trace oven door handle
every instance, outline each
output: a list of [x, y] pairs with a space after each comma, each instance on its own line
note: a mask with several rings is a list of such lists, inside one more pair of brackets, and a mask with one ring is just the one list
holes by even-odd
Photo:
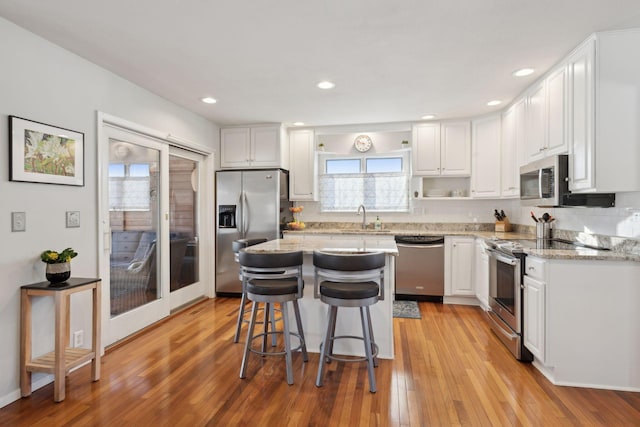
[[499, 317], [490, 309], [487, 311], [489, 320], [490, 320], [496, 329], [500, 331], [503, 335], [513, 340], [517, 339], [518, 335], [514, 333], [508, 331], [501, 326], [494, 318], [494, 316]]
[[512, 258], [504, 256], [500, 254], [496, 251], [491, 248], [487, 248], [486, 250], [489, 251], [491, 256], [497, 259], [497, 260], [506, 264], [512, 265], [517, 265], [520, 261], [516, 258]]

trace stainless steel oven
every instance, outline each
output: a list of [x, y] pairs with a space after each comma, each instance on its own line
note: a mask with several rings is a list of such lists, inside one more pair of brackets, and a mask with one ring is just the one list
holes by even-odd
[[525, 361], [533, 360], [531, 353], [524, 347], [523, 340], [522, 291], [523, 266], [525, 259], [525, 254], [521, 251], [514, 251], [509, 246], [509, 242], [499, 243], [489, 241], [487, 251], [489, 258], [489, 309], [488, 314], [492, 330], [510, 350], [518, 360]]

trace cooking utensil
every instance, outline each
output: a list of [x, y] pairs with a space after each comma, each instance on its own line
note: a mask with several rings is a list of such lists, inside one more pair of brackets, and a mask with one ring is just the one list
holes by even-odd
[[549, 220], [551, 217], [546, 211], [542, 216], [542, 220], [545, 222], [549, 222]]
[[505, 213], [504, 214], [504, 210], [502, 210], [501, 209], [500, 214], [503, 220], [507, 217]]
[[539, 222], [537, 218], [533, 212], [533, 211], [530, 212], [531, 216], [531, 217], [536, 223]]

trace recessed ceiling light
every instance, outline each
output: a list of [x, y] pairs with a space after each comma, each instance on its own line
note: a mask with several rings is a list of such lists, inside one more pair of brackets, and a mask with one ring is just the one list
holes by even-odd
[[535, 70], [531, 68], [523, 68], [518, 70], [517, 70], [512, 73], [513, 76], [520, 77], [528, 76], [534, 73]]
[[293, 125], [296, 126], [304, 126], [304, 122], [294, 122]]
[[426, 120], [434, 119], [435, 117], [435, 115], [431, 114], [427, 115], [425, 115], [421, 117], [421, 119]]
[[318, 89], [319, 88], [324, 89], [331, 89], [335, 87], [335, 85], [333, 82], [327, 81], [322, 81], [317, 84]]
[[218, 101], [217, 100], [211, 97], [205, 97], [200, 100], [203, 102], [209, 104], [214, 104]]
[[487, 101], [487, 106], [496, 106], [501, 104], [503, 102], [499, 100], [493, 100], [488, 102]]

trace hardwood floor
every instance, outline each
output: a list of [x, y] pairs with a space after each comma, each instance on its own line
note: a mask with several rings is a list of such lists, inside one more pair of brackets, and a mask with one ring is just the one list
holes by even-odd
[[238, 379], [243, 345], [232, 343], [238, 299], [217, 298], [200, 303], [141, 335], [109, 351], [102, 360], [102, 378], [97, 382], [90, 382], [90, 368], [86, 366], [68, 375], [65, 401], [55, 404], [52, 399], [53, 387], [49, 385], [0, 410], [0, 426], [133, 426], [160, 425], [183, 426], [225, 425], [356, 426], [497, 425], [594, 425], [623, 426], [640, 425], [640, 393], [620, 392], [552, 386], [532, 365], [518, 363], [490, 331], [479, 308], [420, 302], [422, 319], [394, 319], [396, 359], [381, 360], [376, 372], [378, 393], [369, 394], [366, 367], [363, 363], [331, 363], [325, 375], [324, 388], [315, 388], [318, 355], [311, 352], [309, 362], [303, 365], [300, 353], [294, 355], [295, 385], [287, 386], [283, 357], [250, 357], [247, 380]]

